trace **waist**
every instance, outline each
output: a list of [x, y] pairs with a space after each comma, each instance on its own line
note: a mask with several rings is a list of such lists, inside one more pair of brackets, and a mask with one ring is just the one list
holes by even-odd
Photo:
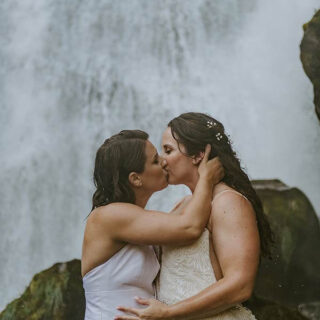
[[106, 291], [85, 291], [86, 305], [85, 320], [108, 320], [113, 319], [116, 315], [120, 315], [123, 313], [117, 309], [117, 307], [121, 305], [137, 308], [142, 308], [142, 306], [136, 303], [134, 297], [139, 296], [143, 298], [154, 298], [154, 291], [147, 290], [142, 288], [132, 287], [132, 288], [116, 290]]

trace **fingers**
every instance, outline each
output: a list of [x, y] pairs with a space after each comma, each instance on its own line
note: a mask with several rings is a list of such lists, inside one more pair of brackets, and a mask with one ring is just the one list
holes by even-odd
[[211, 169], [211, 170], [214, 174], [213, 179], [213, 183], [216, 184], [220, 182], [224, 177], [225, 175], [225, 171], [223, 166], [219, 158], [217, 157], [214, 158], [208, 161], [207, 166], [208, 164]]
[[203, 159], [204, 161], [208, 161], [208, 160], [210, 153], [211, 149], [211, 145], [209, 144], [207, 144], [205, 148], [205, 151]]
[[134, 308], [120, 306], [116, 308], [119, 309], [117, 310], [124, 312], [131, 313], [137, 316], [139, 316], [139, 310]]
[[218, 157], [214, 159], [218, 160], [217, 161], [218, 171], [219, 180], [222, 180], [224, 178], [225, 172], [224, 168], [219, 158]]
[[[140, 315], [141, 309], [132, 308], [128, 307], [121, 306], [117, 307], [118, 310], [126, 313], [130, 313], [134, 315], [120, 315], [115, 317], [114, 319], [117, 320], [140, 320]], [[152, 299], [144, 299], [140, 297], [135, 297], [135, 301], [139, 304], [144, 305], [150, 305], [150, 300]]]
[[150, 305], [150, 301], [148, 299], [144, 299], [139, 297], [135, 297], [135, 301], [140, 304], [143, 305]]
[[140, 318], [136, 316], [124, 315], [118, 315], [120, 316], [115, 316], [114, 320], [140, 320]]

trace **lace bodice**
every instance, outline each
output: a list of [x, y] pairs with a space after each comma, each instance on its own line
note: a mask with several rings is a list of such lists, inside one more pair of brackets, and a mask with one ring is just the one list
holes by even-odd
[[[198, 293], [210, 285], [216, 282], [216, 280], [209, 256], [210, 244], [209, 232], [206, 228], [200, 238], [192, 244], [187, 246], [174, 246], [170, 245], [162, 247], [162, 262], [157, 287], [157, 298], [161, 301], [167, 304], [173, 304], [192, 296]], [[218, 320], [252, 320], [256, 319], [249, 310], [240, 305], [240, 304], [214, 316], [198, 319], [205, 320], [213, 319]]]

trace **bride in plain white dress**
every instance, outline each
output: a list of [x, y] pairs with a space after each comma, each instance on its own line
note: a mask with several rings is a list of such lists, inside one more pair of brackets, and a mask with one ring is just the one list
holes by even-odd
[[158, 280], [157, 297], [160, 301], [153, 299], [145, 299], [141, 296], [135, 301], [148, 307], [142, 311], [134, 308], [121, 307], [120, 310], [130, 312], [132, 316], [123, 316], [115, 318], [121, 320], [158, 319], [181, 319], [250, 320], [255, 318], [251, 311], [240, 304], [251, 296], [259, 263], [260, 254], [268, 256], [272, 242], [272, 232], [263, 210], [262, 205], [250, 182], [248, 177], [242, 169], [221, 123], [210, 116], [200, 113], [186, 113], [170, 121], [162, 139], [163, 156], [166, 162], [165, 170], [169, 173], [169, 184], [184, 184], [189, 187], [193, 195], [182, 200], [175, 209], [187, 205], [194, 195], [194, 188], [199, 178], [196, 169], [203, 156], [203, 151], [207, 143], [211, 145], [211, 157], [218, 156], [225, 170], [225, 178], [214, 189], [211, 216], [200, 238], [191, 245], [183, 246], [176, 244], [162, 246], [162, 255], [160, 275]]

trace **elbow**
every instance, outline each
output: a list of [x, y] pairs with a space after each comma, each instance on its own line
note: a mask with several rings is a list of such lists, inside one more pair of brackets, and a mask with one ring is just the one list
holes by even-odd
[[252, 295], [253, 291], [253, 288], [249, 288], [249, 287], [245, 289], [244, 289], [241, 296], [239, 298], [240, 301], [239, 302], [241, 303], [245, 301], [249, 300]]
[[232, 295], [231, 303], [234, 304], [242, 303], [243, 302], [249, 300], [253, 293], [254, 284], [248, 283], [242, 283], [241, 285], [240, 283], [234, 291], [234, 295]]
[[203, 232], [203, 230], [199, 227], [192, 226], [188, 226], [185, 231], [186, 233], [186, 240], [192, 242], [196, 240], [200, 237]]

